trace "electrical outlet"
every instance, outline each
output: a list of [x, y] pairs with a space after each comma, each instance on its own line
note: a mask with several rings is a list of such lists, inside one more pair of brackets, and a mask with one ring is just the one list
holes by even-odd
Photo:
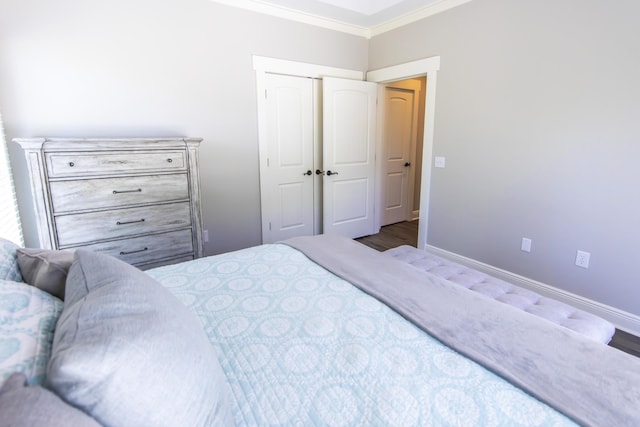
[[442, 156], [436, 156], [435, 159], [435, 167], [438, 168], [445, 168], [446, 164], [446, 158]]
[[527, 252], [531, 252], [531, 248], [532, 240], [528, 238], [524, 238], [523, 236], [521, 244], [521, 251]]
[[587, 269], [589, 265], [590, 258], [590, 254], [591, 253], [579, 250], [577, 252], [575, 264], [580, 267]]
[[208, 230], [204, 230], [203, 232], [203, 236], [204, 242], [208, 242], [209, 240], [209, 235]]

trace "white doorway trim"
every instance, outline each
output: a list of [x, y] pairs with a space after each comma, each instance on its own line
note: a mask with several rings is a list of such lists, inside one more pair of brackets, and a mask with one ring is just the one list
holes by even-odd
[[[423, 152], [420, 199], [420, 219], [418, 235], [418, 248], [424, 249], [427, 244], [429, 207], [433, 149], [435, 105], [437, 74], [440, 68], [440, 56], [431, 57], [367, 72], [366, 79], [373, 82], [381, 83], [423, 76], [427, 76], [425, 110]], [[253, 67], [256, 72], [257, 94], [264, 93], [265, 87], [264, 79], [265, 73], [275, 73], [314, 78], [328, 76], [363, 80], [364, 73], [359, 71], [298, 62], [253, 55]], [[261, 155], [265, 144], [261, 135], [266, 135], [266, 123], [258, 113], [259, 143]], [[258, 112], [263, 111], [264, 96], [258, 96]]]
[[418, 249], [425, 249], [427, 244], [428, 228], [428, 218], [429, 210], [432, 163], [434, 128], [435, 104], [437, 73], [440, 68], [440, 56], [429, 58], [367, 72], [367, 81], [382, 83], [422, 76], [426, 76], [426, 90], [424, 132], [420, 200], [420, 218], [418, 234]]
[[253, 55], [253, 67], [257, 74], [264, 73], [268, 73], [283, 74], [295, 76], [312, 78], [335, 77], [349, 79], [364, 80], [364, 73], [360, 71], [325, 66], [321, 65], [305, 63], [266, 57], [258, 56]]
[[[268, 192], [266, 185], [268, 181], [267, 173], [268, 167], [268, 129], [266, 113], [267, 109], [266, 91], [268, 74], [280, 74], [298, 77], [317, 79], [325, 77], [333, 77], [363, 81], [365, 72], [325, 66], [253, 55], [252, 59], [256, 77], [258, 130], [261, 210], [263, 208], [264, 198]], [[261, 212], [262, 243], [268, 242], [269, 222], [266, 215]], [[314, 139], [319, 139], [318, 123], [316, 122]], [[314, 223], [314, 231], [319, 231], [318, 225]], [[315, 111], [314, 121], [319, 113]]]

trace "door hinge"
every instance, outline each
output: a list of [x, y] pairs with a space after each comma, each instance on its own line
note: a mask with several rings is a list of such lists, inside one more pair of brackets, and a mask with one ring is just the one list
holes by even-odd
[[273, 230], [272, 229], [272, 225], [270, 221], [269, 223], [269, 231]]
[[264, 94], [266, 100], [268, 96], [267, 95], [267, 91], [268, 93], [267, 89], [265, 89], [265, 93]]

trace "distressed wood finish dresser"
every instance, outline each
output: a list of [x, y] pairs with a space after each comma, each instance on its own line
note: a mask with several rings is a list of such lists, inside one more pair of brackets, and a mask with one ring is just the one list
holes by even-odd
[[200, 197], [198, 152], [201, 139], [186, 138], [82, 139], [39, 138], [35, 139], [13, 139], [24, 149], [31, 182], [33, 201], [35, 206], [40, 246], [47, 249], [72, 249], [81, 247], [111, 255], [143, 269], [203, 257], [202, 223]]

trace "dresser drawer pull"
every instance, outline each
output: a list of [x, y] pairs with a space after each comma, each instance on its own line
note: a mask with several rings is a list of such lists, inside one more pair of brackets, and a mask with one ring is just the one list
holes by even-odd
[[168, 163], [172, 163], [173, 160], [170, 158], [168, 158], [167, 161]]
[[76, 166], [75, 165], [75, 163], [73, 162], [69, 162], [69, 166], [72, 167]]
[[142, 192], [142, 189], [138, 188], [139, 189], [131, 190], [123, 190], [119, 191], [117, 190], [113, 190], [113, 192], [111, 193], [116, 194], [129, 193]]
[[143, 219], [130, 221], [118, 221], [117, 220], [116, 225], [124, 225], [136, 223], [140, 223], [145, 221], [144, 217]]
[[147, 246], [142, 249], [131, 251], [122, 251], [119, 253], [121, 256], [126, 255], [143, 252], [148, 250]]

